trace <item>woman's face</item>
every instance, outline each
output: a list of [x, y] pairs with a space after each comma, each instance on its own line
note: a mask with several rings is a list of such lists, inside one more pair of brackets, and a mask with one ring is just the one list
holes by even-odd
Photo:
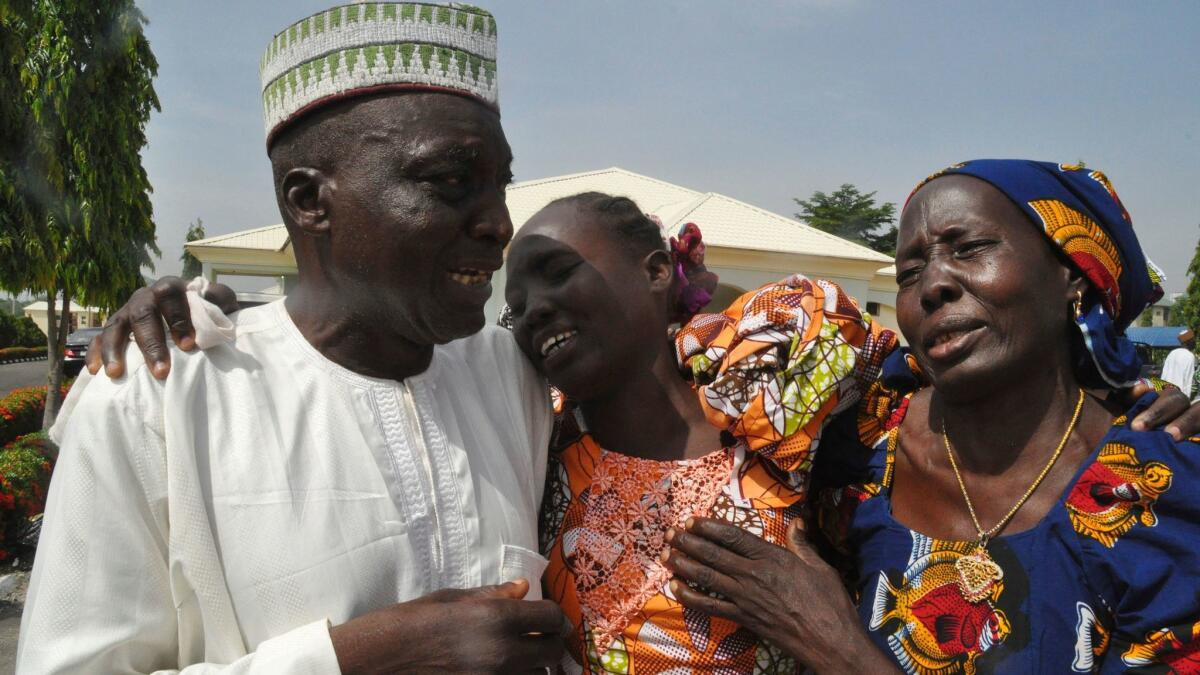
[[667, 255], [661, 255], [661, 264], [648, 264], [645, 258], [633, 254], [598, 216], [579, 211], [572, 205], [551, 206], [533, 215], [513, 241], [508, 256], [505, 298], [512, 312], [514, 336], [523, 352], [550, 383], [578, 401], [587, 401], [619, 385], [631, 369], [648, 369], [666, 340], [665, 292], [671, 275]]
[[1017, 381], [1038, 370], [1071, 366], [1067, 329], [1070, 303], [1083, 283], [1053, 253], [1043, 234], [1031, 225], [1024, 213], [994, 186], [973, 177], [952, 175], [936, 179], [923, 186], [904, 209], [899, 228], [897, 262], [897, 311], [900, 328], [926, 373], [942, 394], [964, 402], [1006, 382]]

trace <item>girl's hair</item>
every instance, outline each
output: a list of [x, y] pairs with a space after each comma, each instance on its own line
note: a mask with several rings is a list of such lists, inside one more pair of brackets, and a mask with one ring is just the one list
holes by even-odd
[[569, 206], [587, 213], [599, 215], [618, 236], [630, 254], [640, 258], [654, 251], [664, 251], [672, 257], [673, 280], [671, 295], [670, 318], [672, 322], [685, 323], [709, 301], [716, 286], [717, 277], [703, 266], [704, 249], [699, 228], [693, 224], [687, 224], [690, 249], [683, 246], [676, 246], [677, 240], [666, 241], [659, 222], [647, 214], [630, 198], [591, 191], [560, 198], [551, 202], [546, 206]]
[[620, 235], [623, 242], [632, 254], [640, 257], [656, 250], [667, 251], [667, 244], [658, 225], [643, 212], [634, 201], [629, 198], [591, 191], [560, 198], [551, 202], [546, 206], [570, 206], [586, 212], [600, 215], [613, 230]]

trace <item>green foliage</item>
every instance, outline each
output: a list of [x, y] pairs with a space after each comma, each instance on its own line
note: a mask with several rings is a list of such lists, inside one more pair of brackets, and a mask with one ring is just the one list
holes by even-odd
[[[4, 445], [21, 436], [39, 430], [42, 424], [42, 414], [46, 401], [47, 386], [17, 388], [0, 400], [0, 445]], [[62, 385], [61, 393], [64, 397], [70, 387], [70, 383]]]
[[1200, 242], [1198, 242], [1187, 272], [1189, 282], [1185, 292], [1176, 300], [1171, 309], [1171, 324], [1188, 326], [1200, 335]]
[[65, 291], [89, 305], [113, 309], [141, 284], [140, 267], [151, 265], [150, 253], [158, 254], [149, 198], [150, 186], [139, 156], [145, 140], [144, 127], [158, 102], [151, 83], [158, 66], [141, 29], [146, 20], [131, 0], [106, 0], [84, 3], [37, 0], [23, 3], [5, 3], [0, 11], [0, 49], [4, 68], [0, 75], [0, 126], [8, 130], [0, 162], [0, 286], [15, 291]]
[[[183, 253], [180, 259], [183, 263], [183, 268], [180, 276], [185, 279], [192, 279], [202, 274], [202, 263], [196, 258], [185, 248]], [[186, 237], [186, 242], [191, 242], [204, 239], [206, 235], [201, 219], [197, 218], [195, 222], [190, 224]]]
[[897, 229], [893, 224], [895, 220], [895, 204], [889, 202], [877, 206], [874, 198], [875, 192], [863, 193], [852, 184], [844, 184], [830, 195], [818, 190], [807, 200], [793, 199], [803, 210], [794, 216], [810, 226], [869, 247], [877, 251], [890, 255], [895, 253]]
[[16, 318], [6, 312], [0, 312], [0, 349], [16, 345], [17, 331]]
[[42, 347], [44, 355], [46, 344], [46, 336], [32, 319], [26, 316], [14, 316], [4, 312], [0, 312], [0, 350], [11, 347]]
[[1148, 307], [1140, 314], [1137, 320], [1137, 325], [1141, 327], [1151, 327], [1153, 324], [1152, 307]]
[[[152, 267], [151, 254], [158, 255], [149, 194], [151, 187], [140, 160], [150, 113], [160, 107], [152, 83], [158, 66], [143, 32], [146, 19], [131, 0], [94, 0], [90, 2], [62, 2], [58, 0], [0, 0], [0, 288], [15, 292], [29, 290], [50, 300], [48, 342], [51, 391], [58, 392], [67, 319], [56, 319], [56, 297], [64, 308], [75, 298], [85, 305], [113, 309], [142, 284], [141, 267]], [[51, 424], [59, 406], [56, 392], [46, 407], [46, 425]]]
[[21, 316], [16, 321], [17, 334], [15, 344], [16, 346], [29, 347], [45, 346], [47, 338], [45, 334], [31, 318], [27, 316]]
[[32, 552], [32, 542], [26, 537], [31, 517], [36, 516], [44, 511], [46, 495], [57, 450], [44, 432], [36, 432], [17, 438], [0, 449], [0, 561]]

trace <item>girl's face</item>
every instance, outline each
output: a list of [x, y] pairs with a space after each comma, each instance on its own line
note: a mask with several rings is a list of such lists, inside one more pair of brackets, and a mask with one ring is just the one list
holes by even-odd
[[566, 204], [544, 208], [528, 221], [513, 242], [508, 255], [505, 299], [512, 313], [514, 335], [523, 352], [550, 383], [575, 400], [586, 401], [603, 395], [628, 380], [627, 373], [650, 368], [666, 340], [666, 300], [671, 271], [667, 253], [635, 254], [604, 221], [602, 216], [578, 210], [574, 205]]

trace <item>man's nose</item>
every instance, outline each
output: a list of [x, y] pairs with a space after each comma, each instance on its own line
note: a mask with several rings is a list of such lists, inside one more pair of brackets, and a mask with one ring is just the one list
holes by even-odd
[[502, 247], [506, 246], [513, 236], [514, 229], [509, 212], [506, 205], [503, 190], [499, 189], [491, 192], [482, 199], [469, 231], [471, 236], [478, 239], [490, 239]]

